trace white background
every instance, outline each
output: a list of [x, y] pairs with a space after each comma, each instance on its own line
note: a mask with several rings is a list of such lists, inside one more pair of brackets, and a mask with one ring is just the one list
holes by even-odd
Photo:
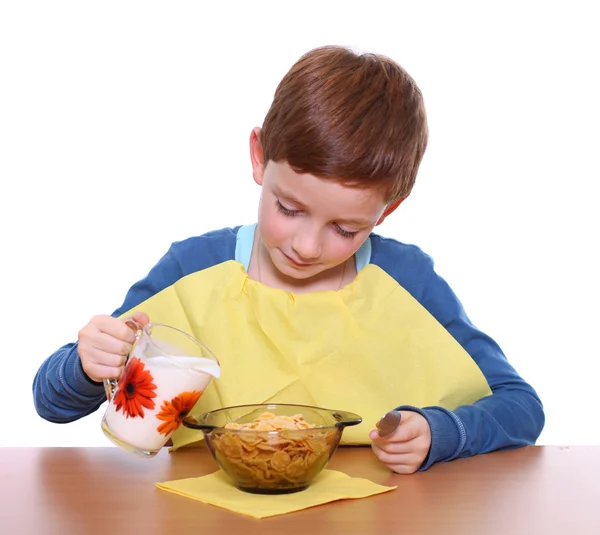
[[404, 65], [424, 91], [430, 126], [430, 143], [413, 194], [379, 230], [402, 241], [418, 244], [435, 259], [438, 272], [453, 286], [473, 321], [497, 340], [520, 373], [536, 387], [546, 407], [547, 423], [540, 444], [587, 444], [600, 442], [596, 402], [598, 359], [598, 233], [599, 127], [598, 32], [593, 2], [322, 2], [223, 2], [207, 7], [204, 2], [62, 1], [36, 2], [3, 2], [0, 8], [0, 192], [2, 361], [0, 446], [109, 445], [99, 426], [102, 411], [66, 426], [43, 421], [34, 411], [30, 386], [40, 363], [58, 347], [76, 339], [77, 332], [95, 313], [110, 313], [120, 305], [129, 286], [145, 275], [173, 241], [210, 230], [255, 221], [259, 191], [251, 177], [247, 143], [251, 128], [262, 123], [277, 83], [302, 53], [322, 44], [341, 44], [388, 55]]

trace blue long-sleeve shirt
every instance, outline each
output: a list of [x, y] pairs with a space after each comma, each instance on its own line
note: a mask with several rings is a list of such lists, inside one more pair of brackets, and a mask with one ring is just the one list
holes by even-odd
[[[430, 425], [432, 438], [431, 448], [422, 470], [436, 462], [535, 443], [544, 426], [544, 414], [541, 402], [533, 388], [516, 372], [494, 340], [479, 330], [471, 323], [458, 299], [450, 287], [435, 271], [431, 258], [417, 247], [372, 234], [356, 255], [357, 271], [369, 263], [378, 266], [414, 297], [454, 338], [468, 353], [484, 375], [493, 394], [473, 403], [450, 410], [440, 407], [398, 406], [398, 410], [414, 410], [423, 415]], [[175, 243], [144, 279], [132, 286], [123, 303], [112, 315], [117, 317], [185, 276], [230, 260], [237, 260], [247, 268], [252, 248], [253, 225], [216, 231]], [[71, 343], [60, 348], [43, 363], [35, 377], [33, 385], [34, 402], [38, 414], [49, 421], [64, 423], [76, 420], [97, 410], [105, 400], [104, 385], [90, 380], [83, 371], [77, 351], [77, 343]]]

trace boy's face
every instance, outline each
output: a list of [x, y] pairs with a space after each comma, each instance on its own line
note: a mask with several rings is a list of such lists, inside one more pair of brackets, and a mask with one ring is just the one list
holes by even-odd
[[353, 255], [366, 239], [375, 226], [390, 212], [383, 194], [379, 190], [351, 188], [330, 180], [324, 180], [308, 174], [296, 174], [287, 163], [270, 161], [266, 165], [254, 166], [254, 180], [262, 186], [258, 223], [260, 235], [273, 265], [279, 273], [289, 278], [306, 281], [341, 264]]

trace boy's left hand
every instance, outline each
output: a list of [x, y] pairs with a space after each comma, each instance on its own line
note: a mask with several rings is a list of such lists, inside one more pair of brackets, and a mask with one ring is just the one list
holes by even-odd
[[427, 420], [417, 412], [411, 411], [401, 411], [401, 423], [393, 433], [384, 437], [380, 437], [376, 429], [370, 432], [370, 437], [373, 441], [372, 448], [376, 457], [393, 471], [402, 474], [411, 474], [417, 471], [423, 463], [429, 452], [431, 444], [431, 431]]

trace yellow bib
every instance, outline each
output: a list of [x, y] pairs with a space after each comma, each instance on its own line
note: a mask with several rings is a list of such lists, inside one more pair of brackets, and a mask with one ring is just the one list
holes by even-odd
[[[231, 260], [185, 277], [129, 311], [124, 316], [139, 310], [146, 312], [152, 321], [166, 323], [193, 334], [210, 348], [221, 363], [221, 378], [212, 382], [193, 410], [194, 414], [233, 405], [271, 402], [309, 404], [327, 408], [354, 412], [362, 416], [364, 423], [344, 430], [343, 444], [370, 444], [368, 433], [384, 413], [400, 405], [428, 406], [437, 405], [451, 410], [492, 394], [485, 377], [466, 351], [425, 308], [380, 267], [370, 264], [364, 267], [352, 282], [339, 291], [325, 291], [301, 294], [271, 288], [250, 278], [240, 263]], [[201, 440], [201, 433], [181, 426], [172, 436], [174, 449]]]

